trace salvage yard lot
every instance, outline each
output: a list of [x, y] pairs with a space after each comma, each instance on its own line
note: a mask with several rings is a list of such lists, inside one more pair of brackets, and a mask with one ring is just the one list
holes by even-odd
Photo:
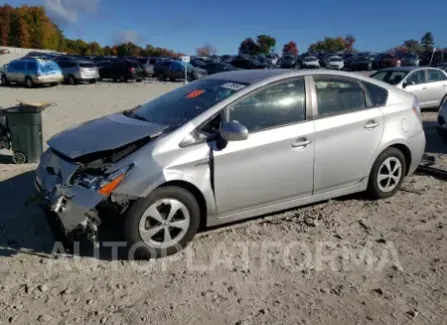
[[[446, 216], [447, 183], [428, 176], [414, 175], [406, 179], [402, 191], [390, 199], [371, 202], [359, 195], [342, 198], [202, 233], [186, 250], [172, 257], [151, 262], [110, 261], [110, 251], [101, 250], [95, 257], [52, 255], [54, 243], [43, 215], [37, 208], [23, 206], [24, 200], [32, 191], [34, 165], [17, 166], [9, 164], [8, 152], [0, 152], [0, 324], [198, 324], [447, 324], [447, 220]], [[44, 140], [68, 127], [110, 113], [133, 107], [182, 84], [147, 81], [141, 84], [99, 83], [95, 85], [64, 86], [32, 89], [0, 87], [0, 106], [7, 107], [18, 101], [56, 103], [44, 112]], [[436, 112], [425, 112], [424, 117], [428, 151], [436, 155], [441, 166], [447, 168], [447, 146], [440, 141], [435, 131]]]

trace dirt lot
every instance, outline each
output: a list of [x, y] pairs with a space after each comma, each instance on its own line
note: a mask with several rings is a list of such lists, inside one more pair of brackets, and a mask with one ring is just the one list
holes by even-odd
[[[172, 257], [154, 261], [128, 261], [127, 254], [112, 262], [113, 251], [110, 247], [88, 254], [73, 255], [60, 253], [60, 247], [53, 239], [42, 213], [36, 207], [23, 207], [24, 200], [32, 191], [34, 165], [24, 166], [10, 165], [8, 153], [2, 152], [0, 172], [0, 324], [302, 324], [447, 324], [447, 219], [445, 215], [447, 192], [447, 183], [427, 176], [415, 175], [407, 178], [402, 191], [390, 199], [374, 202], [365, 200], [359, 195], [347, 197], [206, 232], [199, 235], [188, 249]], [[44, 114], [44, 139], [65, 128], [92, 118], [131, 107], [178, 85], [170, 83], [123, 84], [104, 83], [95, 85], [67, 86], [44, 89], [0, 88], [0, 106], [9, 106], [17, 99], [33, 102], [49, 101], [56, 102]], [[427, 150], [437, 155], [440, 164], [447, 168], [447, 147], [439, 139], [434, 129], [436, 113], [423, 113], [428, 141]]]

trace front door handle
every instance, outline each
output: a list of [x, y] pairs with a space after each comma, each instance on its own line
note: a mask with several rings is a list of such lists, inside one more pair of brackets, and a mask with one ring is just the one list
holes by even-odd
[[304, 138], [298, 138], [300, 139], [296, 139], [296, 140], [293, 144], [292, 142], [292, 147], [296, 148], [297, 147], [305, 147], [311, 143], [311, 141]]
[[378, 123], [374, 121], [370, 121], [365, 124], [365, 128], [369, 129], [374, 128], [380, 125], [378, 124], [380, 123]]
[[428, 87], [423, 87], [422, 90], [426, 90], [427, 88]]

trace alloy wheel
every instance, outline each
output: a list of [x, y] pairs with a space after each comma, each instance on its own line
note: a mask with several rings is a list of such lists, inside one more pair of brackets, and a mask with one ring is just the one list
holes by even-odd
[[402, 163], [398, 158], [394, 157], [390, 157], [385, 159], [378, 171], [377, 182], [378, 188], [383, 192], [392, 192], [398, 185], [402, 177]]
[[187, 232], [190, 225], [190, 215], [187, 207], [181, 202], [175, 199], [170, 198], [168, 199], [162, 199], [155, 202], [144, 212], [140, 219], [139, 226], [139, 232], [142, 240], [150, 246], [157, 248], [165, 248], [173, 246], [180, 242]]

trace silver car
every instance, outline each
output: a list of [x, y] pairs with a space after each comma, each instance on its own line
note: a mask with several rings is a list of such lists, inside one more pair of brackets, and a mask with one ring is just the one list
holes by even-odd
[[65, 60], [57, 61], [57, 62], [61, 69], [65, 80], [69, 85], [74, 85], [80, 82], [84, 82], [95, 83], [99, 78], [99, 71], [97, 67], [94, 63], [89, 61]]
[[418, 100], [421, 108], [438, 108], [443, 100], [447, 95], [447, 73], [438, 68], [430, 67], [394, 67], [380, 70], [372, 74], [370, 77], [383, 81], [414, 94]]
[[391, 197], [399, 189], [404, 177], [417, 168], [425, 148], [425, 139], [418, 105], [415, 96], [382, 82], [359, 75], [327, 70], [242, 70], [216, 74], [183, 86], [147, 103], [123, 112], [96, 119], [57, 134], [48, 141], [49, 149], [44, 152], [37, 170], [35, 198], [44, 209], [57, 216], [67, 234], [87, 230], [93, 237], [104, 218], [100, 207], [111, 206], [123, 216], [125, 237], [145, 257], [174, 254], [192, 240], [200, 226], [216, 226], [365, 190], [372, 199]]

